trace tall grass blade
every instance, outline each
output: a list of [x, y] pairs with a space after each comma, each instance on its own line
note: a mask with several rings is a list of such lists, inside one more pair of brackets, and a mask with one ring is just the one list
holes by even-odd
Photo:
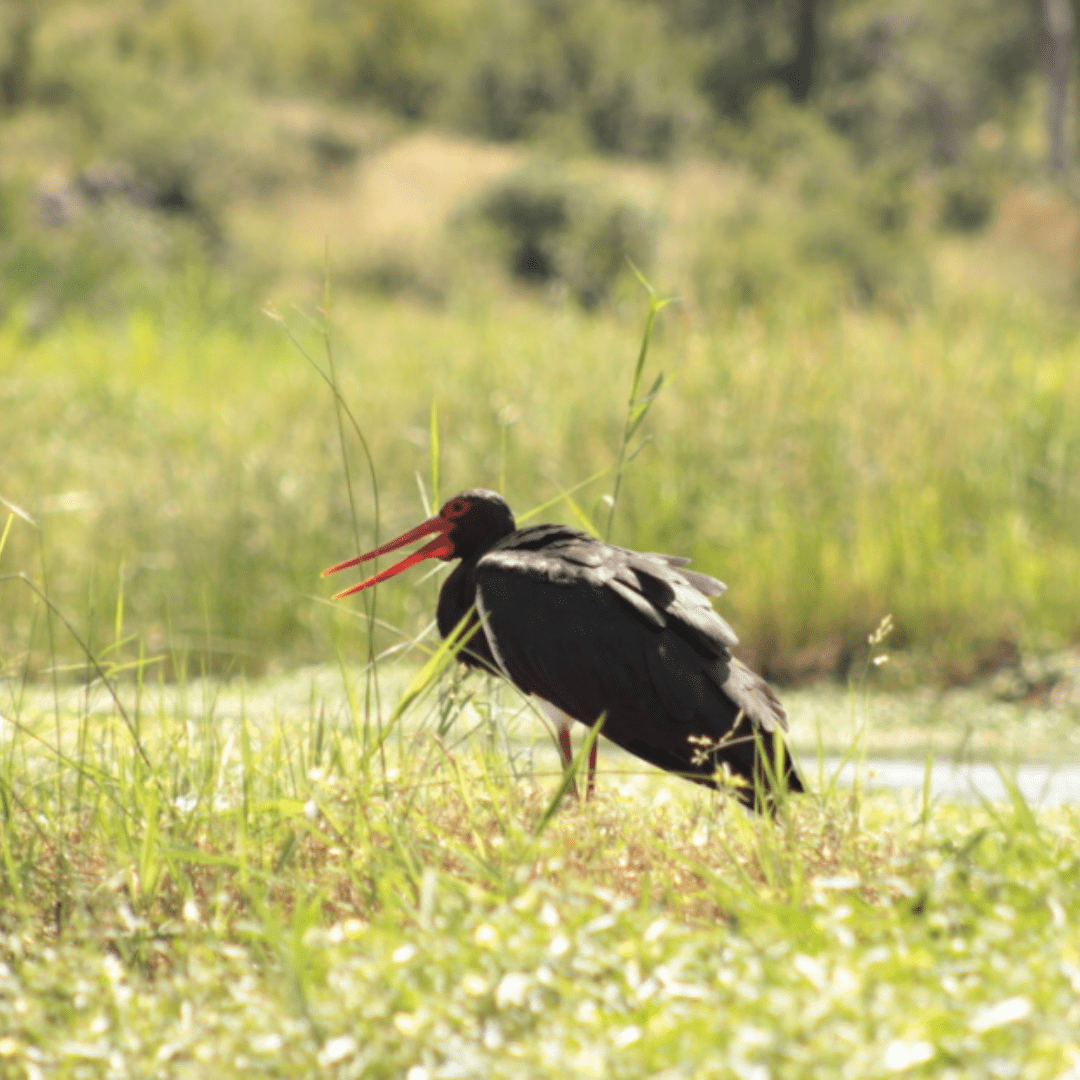
[[560, 494], [540, 504], [521, 514], [516, 515], [516, 520], [519, 524], [539, 514], [563, 501], [569, 496], [577, 492], [583, 488], [608, 475], [612, 470], [612, 466], [606, 466], [583, 480], [566, 489], [560, 488]]
[[585, 532], [594, 537], [599, 536], [599, 531], [594, 524], [589, 516], [569, 494], [564, 495], [564, 500], [574, 516]]
[[433, 398], [431, 406], [430, 417], [429, 448], [432, 501], [433, 507], [436, 511], [442, 504], [440, 486], [440, 453], [438, 407], [437, 399]]
[[1020, 826], [1023, 832], [1042, 844], [1042, 831], [1029, 803], [1020, 789], [1015, 777], [1010, 776], [998, 760], [994, 760], [994, 767], [1004, 787], [1013, 810], [1016, 823]]
[[114, 619], [114, 646], [119, 648], [123, 638], [124, 604], [124, 579], [125, 561], [121, 560], [118, 572], [118, 579], [117, 598]]
[[[367, 465], [373, 500], [373, 548], [379, 545], [380, 497], [376, 467], [369, 443], [360, 425], [344, 397], [338, 380], [331, 332], [332, 300], [327, 242], [324, 263], [323, 321], [315, 326], [322, 338], [327, 364], [326, 371], [312, 357], [285, 320], [275, 317], [283, 326], [290, 341], [330, 389], [333, 397], [338, 440], [347, 490], [354, 541], [357, 551], [363, 550], [348, 454], [344, 422], [346, 418], [360, 445]], [[377, 591], [372, 589], [362, 597], [367, 621], [367, 663], [365, 669], [364, 722], [366, 727], [374, 711], [382, 766], [385, 774], [386, 764], [381, 749], [383, 744], [381, 699], [376, 661], [375, 627], [377, 623]]]
[[[14, 512], [10, 512], [7, 518], [3, 532], [0, 535], [0, 559], [2, 559], [4, 550], [14, 521], [16, 516]], [[4, 501], [0, 498], [0, 502]]]
[[[139, 736], [137, 728], [122, 701], [112, 681], [88, 645], [63, 612], [39, 586], [24, 572], [16, 576], [40, 599], [50, 613], [61, 621], [85, 657], [87, 662], [109, 693], [117, 710], [130, 734], [134, 745], [152, 777], [157, 777], [149, 756]], [[52, 670], [56, 671], [55, 663]]]
[[0, 495], [0, 504], [4, 505], [10, 512], [34, 528], [38, 528], [38, 524], [32, 516], [23, 508]]
[[670, 299], [660, 299], [653, 287], [631, 263], [631, 267], [649, 295], [649, 308], [631, 383], [622, 435], [615, 470], [615, 479], [609, 503], [608, 516], [604, 536], [605, 541], [610, 541], [616, 509], [620, 495], [624, 470], [629, 461], [629, 447], [634, 435], [644, 420], [663, 384], [663, 374], [657, 377], [650, 392], [642, 399], [638, 399], [645, 364], [656, 319], [660, 311], [670, 303]]
[[921, 809], [919, 819], [919, 823], [924, 833], [930, 821], [932, 805], [931, 795], [932, 787], [932, 775], [934, 755], [932, 748], [927, 751], [925, 763], [921, 797]]
[[482, 632], [479, 622], [469, 623], [475, 612], [474, 605], [462, 618], [452, 632], [442, 641], [422, 668], [415, 676], [402, 694], [382, 729], [377, 746], [381, 750], [390, 734], [413, 705], [434, 686], [448, 666], [455, 660], [459, 651], [466, 647], [476, 633]]

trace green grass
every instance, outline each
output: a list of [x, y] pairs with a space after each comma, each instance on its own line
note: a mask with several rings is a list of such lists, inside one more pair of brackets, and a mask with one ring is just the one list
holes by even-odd
[[[1069, 318], [1035, 302], [953, 298], [903, 320], [880, 313], [800, 307], [798, 295], [781, 309], [713, 319], [675, 305], [662, 312], [641, 385], [663, 372], [669, 380], [641, 430], [652, 442], [629, 466], [612, 532], [615, 542], [687, 555], [731, 585], [720, 605], [743, 639], [747, 657], [778, 675], [797, 670], [800, 651], [822, 647], [857, 666], [866, 636], [887, 612], [898, 626], [892, 644], [929, 656], [937, 673], [968, 678], [1001, 643], [1036, 650], [1075, 641], [1079, 625], [1080, 405], [1075, 330]], [[277, 325], [253, 313], [246, 322], [206, 323], [192, 306], [189, 320], [136, 316], [118, 330], [78, 321], [35, 340], [10, 323], [0, 336], [1, 494], [30, 513], [39, 528], [15, 519], [1, 570], [33, 572], [98, 646], [112, 640], [120, 581], [127, 627], [139, 631], [151, 652], [195, 648], [224, 668], [324, 658], [351, 625], [345, 613], [326, 621], [317, 574], [355, 548], [330, 394]], [[438, 402], [443, 493], [477, 485], [501, 487], [520, 514], [618, 462], [623, 403], [641, 332], [644, 303], [598, 317], [483, 290], [441, 311], [402, 302], [342, 302], [332, 327], [340, 389], [364, 431], [380, 481], [384, 535], [423, 514], [416, 476], [429, 477], [430, 406]], [[0, 643], [6, 651], [50, 652], [29, 593], [7, 581]], [[382, 590], [381, 611], [411, 633], [428, 618], [436, 586], [412, 582]], [[353, 444], [361, 544], [373, 536], [375, 512], [359, 448]], [[604, 531], [610, 472], [575, 495], [580, 511]], [[294, 329], [320, 359], [320, 338], [295, 314]], [[544, 516], [581, 520], [567, 503], [556, 503]], [[56, 647], [78, 659], [62, 634]]]
[[[776, 821], [760, 821], [720, 797], [617, 759], [606, 763], [595, 802], [554, 804], [562, 786], [550, 744], [516, 694], [439, 666], [449, 657], [412, 630], [429, 623], [436, 582], [415, 580], [381, 591], [376, 645], [407, 653], [401, 666], [296, 672], [278, 681], [208, 681], [198, 671], [366, 651], [365, 613], [315, 597], [318, 570], [355, 548], [330, 395], [279, 330], [135, 320], [121, 334], [77, 324], [35, 342], [11, 327], [0, 345], [6, 411], [4, 495], [33, 519], [12, 514], [0, 547], [5, 598], [0, 699], [0, 1075], [7, 1077], [205, 1076], [628, 1076], [1071, 1076], [1079, 1066], [1080, 951], [1075, 808], [1035, 812], [1016, 795], [1005, 805], [955, 805], [841, 789], [813, 763], [817, 752], [935, 751], [1074, 758], [1075, 717], [1068, 707], [1043, 713], [923, 690], [902, 711], [867, 685], [793, 696], [794, 735], [814, 794], [782, 802]], [[867, 313], [744, 315], [726, 325], [667, 311], [637, 383], [639, 392], [662, 370], [674, 376], [643, 425], [656, 443], [627, 465], [613, 537], [647, 549], [683, 551], [733, 583], [724, 607], [758, 655], [776, 661], [833, 634], [864, 645], [882, 610], [894, 611], [902, 644], [969, 657], [988, 634], [1044, 642], [1074, 633], [1067, 523], [1076, 428], [1070, 328], [1035, 311], [982, 304], [899, 321]], [[438, 422], [441, 490], [497, 481], [524, 508], [619, 460], [623, 402], [641, 321], [479, 301], [462, 309], [348, 305], [334, 314], [337, 379], [378, 463], [384, 535], [421, 513], [414, 474], [431, 477], [431, 421]], [[611, 475], [553, 509], [604, 525]], [[373, 532], [362, 457], [350, 450], [363, 544]], [[297, 320], [297, 333], [320, 363], [320, 336]], [[883, 670], [919, 671], [900, 651]]]
[[[944, 803], [841, 789], [818, 760], [828, 755], [922, 754], [1012, 761], [1077, 759], [1076, 701], [1035, 709], [1023, 695], [1056, 693], [1035, 655], [1080, 641], [1080, 391], [1071, 212], [1061, 195], [1022, 182], [1038, 150], [1002, 157], [1000, 218], [983, 237], [941, 240], [930, 225], [949, 179], [863, 174], [819, 123], [765, 95], [745, 133], [664, 166], [594, 157], [568, 127], [530, 146], [485, 144], [307, 98], [311, 77], [341, 93], [365, 47], [417, 76], [414, 20], [383, 57], [401, 3], [353, 26], [245, 6], [207, 23], [202, 0], [145, 13], [61, 5], [37, 35], [31, 101], [4, 118], [0, 173], [5, 292], [0, 305], [0, 721], [0, 1080], [138, 1076], [533, 1077], [1080, 1076], [1080, 954], [1076, 810]], [[568, 801], [550, 742], [517, 695], [451, 669], [429, 634], [438, 581], [418, 571], [351, 605], [329, 605], [320, 570], [425, 515], [425, 501], [473, 484], [500, 488], [516, 508], [587, 524], [621, 544], [682, 554], [732, 586], [719, 605], [743, 638], [743, 656], [776, 677], [854, 672], [854, 681], [784, 695], [812, 795], [782, 801], [775, 821], [756, 820], [721, 798], [610, 755], [594, 803]], [[586, 315], [559, 293], [516, 290], [467, 227], [467, 210], [541, 148], [557, 184], [583, 183], [638, 208], [658, 230], [652, 278], [683, 300], [662, 312], [648, 357], [639, 352], [646, 302], [625, 273], [608, 304]], [[40, 195], [70, 196], [82, 168], [128, 165], [151, 192], [181, 194], [190, 212], [163, 213], [117, 199], [46, 226]], [[253, 297], [272, 296], [316, 366], [329, 366], [319, 307], [324, 269], [333, 281], [334, 378], [365, 439], [341, 444], [334, 400], [319, 374]], [[1026, 654], [1002, 685], [1012, 705], [975, 690], [911, 689], [927, 676], [963, 683], [1016, 656]], [[888, 612], [896, 625], [883, 669], [867, 664], [867, 637]]]
[[384, 675], [382, 720], [349, 698], [357, 673], [323, 673], [270, 683], [128, 685], [115, 701], [101, 685], [45, 688], [4, 681], [0, 735], [0, 1075], [6, 1077], [217, 1076], [794, 1076], [1069, 1076], [1078, 1063], [1080, 951], [1075, 809], [1035, 813], [1020, 801], [998, 806], [933, 805], [824, 787], [783, 805], [776, 822], [763, 821], [683, 781], [604, 770], [595, 802], [567, 805], [540, 829], [559, 776], [513, 694], [492, 695], [482, 679], [450, 677], [414, 699], [379, 748], [402, 683]]
[[[1079, 639], [1080, 414], [1072, 241], [1077, 212], [1061, 194], [1023, 179], [1036, 158], [1001, 160], [999, 214], [982, 235], [944, 237], [933, 226], [946, 177], [908, 183], [906, 170], [861, 169], [823, 120], [765, 93], [744, 132], [655, 163], [595, 155], [576, 142], [491, 143], [308, 97], [300, 60], [312, 47], [332, 85], [327, 25], [287, 4], [255, 35], [245, 4], [221, 21], [202, 0], [132, 21], [131, 12], [63, 5], [40, 19], [32, 94], [4, 118], [0, 152], [0, 277], [0, 496], [16, 507], [0, 574], [33, 574], [96, 651], [113, 642], [112, 661], [159, 655], [171, 671], [191, 655], [220, 671], [256, 672], [351, 652], [356, 625], [343, 610], [327, 620], [318, 572], [356, 548], [424, 513], [416, 476], [430, 477], [432, 404], [439, 418], [442, 492], [479, 484], [499, 488], [521, 513], [575, 491], [544, 514], [589, 523], [621, 544], [686, 554], [732, 587], [721, 602], [751, 662], [782, 680], [859, 670], [868, 632], [891, 612], [913, 676], [965, 682], [1018, 653], [1063, 648]], [[631, 215], [569, 223], [538, 239], [591, 273], [608, 263], [594, 313], [579, 311], [569, 270], [536, 290], [515, 286], [473, 219], [498, 186], [528, 197], [533, 175], [571, 207], [579, 190]], [[638, 389], [666, 382], [637, 435], [650, 441], [618, 482], [626, 398], [647, 303], [631, 272], [615, 273], [639, 218], [657, 238], [648, 273], [662, 295], [681, 298], [662, 311]], [[280, 326], [258, 311], [268, 296], [321, 365], [322, 275], [331, 277], [337, 381], [366, 438], [382, 495], [378, 514], [360, 447], [348, 443], [357, 487], [348, 498], [332, 397]], [[80, 647], [44, 618], [25, 584], [0, 580], [0, 655], [42, 673], [55, 658], [81, 664]], [[381, 589], [379, 613], [410, 636], [428, 619], [436, 583]], [[380, 19], [333, 27], [334, 56], [346, 41], [379, 41]], [[83, 169], [121, 187], [102, 203], [78, 194]], [[263, 53], [284, 33], [295, 64], [274, 72]], [[164, 213], [144, 205], [153, 191], [188, 208]], [[519, 219], [504, 239], [519, 252], [532, 227]], [[618, 513], [604, 502], [620, 484]]]

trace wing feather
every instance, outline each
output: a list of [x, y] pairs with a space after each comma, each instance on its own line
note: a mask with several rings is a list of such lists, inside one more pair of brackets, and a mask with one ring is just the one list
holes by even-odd
[[[726, 651], [735, 636], [703, 596], [681, 577], [663, 578], [657, 560], [627, 552], [611, 574], [600, 574], [601, 564], [562, 560], [555, 552], [515, 549], [491, 551], [479, 559], [474, 570], [477, 604], [491, 651], [505, 674], [525, 693], [535, 694], [586, 725], [606, 713], [603, 734], [625, 749], [661, 767], [709, 784], [719, 759], [748, 779], [762, 774], [755, 764], [755, 747], [751, 739], [722, 740], [747, 715], [761, 730], [772, 732], [783, 725], [783, 710], [767, 685]], [[700, 753], [701, 738], [719, 747], [711, 756]], [[552, 568], [557, 561], [565, 563], [562, 572]]]
[[651, 553], [644, 554], [609, 545], [564, 526], [538, 526], [520, 531], [493, 549], [480, 560], [489, 566], [496, 563], [509, 572], [517, 572], [531, 578], [569, 587], [584, 579], [596, 587], [605, 586], [649, 623], [662, 628], [670, 625], [682, 631], [699, 649], [719, 657], [739, 641], [731, 627], [712, 607], [708, 597], [721, 594], [725, 587], [713, 578], [685, 569], [685, 558]]
[[691, 560], [687, 557], [669, 555], [657, 553], [646, 553], [644, 557], [659, 560], [676, 570], [680, 576], [706, 596], [720, 596], [726, 591], [727, 587], [724, 583], [710, 576], [697, 571], [685, 569]]

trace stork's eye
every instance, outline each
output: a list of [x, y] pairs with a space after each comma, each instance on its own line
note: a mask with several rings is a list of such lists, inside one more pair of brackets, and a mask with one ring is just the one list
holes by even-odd
[[459, 518], [465, 514], [468, 509], [469, 504], [464, 499], [454, 499], [449, 502], [444, 509], [443, 514], [446, 518], [454, 519]]

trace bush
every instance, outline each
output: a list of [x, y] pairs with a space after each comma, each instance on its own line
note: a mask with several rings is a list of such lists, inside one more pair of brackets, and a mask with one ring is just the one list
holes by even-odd
[[486, 234], [486, 246], [495, 252], [503, 271], [516, 280], [532, 285], [565, 286], [583, 307], [593, 308], [608, 300], [619, 277], [628, 269], [628, 260], [641, 267], [648, 266], [654, 247], [654, 225], [642, 210], [614, 197], [605, 197], [560, 175], [553, 167], [535, 165], [493, 185], [461, 214], [464, 220], [478, 223]]
[[408, 299], [427, 305], [440, 306], [447, 300], [450, 288], [439, 253], [423, 250], [404, 250], [399, 246], [378, 251], [360, 261], [354, 266], [336, 277], [338, 287], [350, 288], [387, 299], [397, 297]]
[[691, 124], [690, 111], [679, 101], [677, 93], [668, 92], [646, 73], [636, 75], [620, 74], [600, 81], [591, 88], [584, 105], [584, 123], [592, 144], [602, 151], [653, 160], [662, 160], [670, 156]]
[[928, 286], [920, 243], [910, 235], [891, 233], [874, 228], [864, 208], [836, 200], [825, 204], [792, 206], [757, 195], [747, 195], [733, 212], [722, 215], [707, 229], [692, 270], [693, 290], [697, 303], [706, 308], [766, 307], [800, 301], [878, 305], [900, 311], [926, 299]]
[[950, 174], [942, 184], [940, 208], [938, 222], [943, 229], [960, 233], [974, 233], [983, 229], [990, 221], [993, 215], [996, 201], [992, 183], [984, 173], [971, 170], [961, 170]]
[[948, 165], [963, 156], [980, 124], [989, 120], [1010, 123], [1024, 107], [1026, 85], [1040, 67], [1040, 22], [1032, 7], [999, 0], [955, 0], [950, 4], [917, 3], [906, 9], [871, 3], [853, 4], [830, 21], [829, 72], [817, 101], [823, 115], [852, 143], [863, 161], [894, 157], [899, 148], [920, 158]]
[[299, 42], [289, 44], [289, 50], [301, 52], [305, 81], [338, 98], [372, 102], [409, 120], [428, 118], [444, 90], [448, 74], [460, 53], [460, 40], [475, 25], [469, 17], [470, 4], [433, 3], [428, 0], [366, 0], [361, 5], [347, 0], [320, 0], [314, 6], [299, 5], [294, 15]]
[[749, 185], [735, 206], [707, 225], [692, 272], [695, 297], [702, 306], [731, 308], [767, 306], [796, 296], [834, 303], [879, 304], [902, 309], [925, 298], [927, 278], [921, 240], [911, 226], [911, 185], [907, 169], [859, 169], [845, 143], [813, 114], [784, 103], [778, 94], [767, 92], [751, 106], [752, 125], [746, 129], [729, 128], [721, 145], [728, 153], [748, 163], [755, 177], [769, 177], [769, 185]]
[[652, 159], [667, 158], [700, 123], [702, 104], [692, 83], [693, 65], [686, 61], [687, 44], [666, 34], [660, 10], [648, 5], [629, 5], [619, 0], [592, 0], [574, 4], [561, 0], [526, 0], [516, 4], [492, 3], [485, 6], [480, 21], [485, 31], [474, 38], [471, 52], [462, 61], [453, 119], [486, 137], [507, 141], [558, 130], [566, 140], [583, 142], [603, 152]]
[[[104, 192], [90, 184], [38, 184], [20, 180], [0, 182], [0, 322], [16, 311], [28, 332], [41, 333], [72, 315], [81, 314], [108, 322], [123, 321], [136, 309], [187, 316], [192, 305], [208, 320], [227, 319], [256, 310], [272, 268], [242, 257], [223, 244], [210, 242], [200, 222], [189, 214], [167, 211], [143, 200], [146, 191], [139, 187]], [[104, 169], [89, 174], [95, 185], [101, 181]], [[131, 175], [120, 171], [114, 177]]]
[[39, 329], [78, 307], [105, 316], [140, 306], [160, 307], [173, 303], [193, 279], [209, 282], [211, 268], [225, 271], [234, 296], [259, 285], [266, 267], [237, 265], [227, 228], [228, 213], [238, 200], [266, 194], [298, 176], [315, 158], [315, 149], [306, 147], [303, 158], [255, 102], [220, 75], [192, 78], [177, 73], [153, 77], [135, 59], [110, 56], [106, 44], [61, 39], [39, 60], [36, 87], [50, 102], [50, 137], [57, 143], [51, 179], [35, 183], [29, 166], [17, 165], [0, 178], [3, 223], [0, 238], [0, 310], [24, 306], [32, 328]]

